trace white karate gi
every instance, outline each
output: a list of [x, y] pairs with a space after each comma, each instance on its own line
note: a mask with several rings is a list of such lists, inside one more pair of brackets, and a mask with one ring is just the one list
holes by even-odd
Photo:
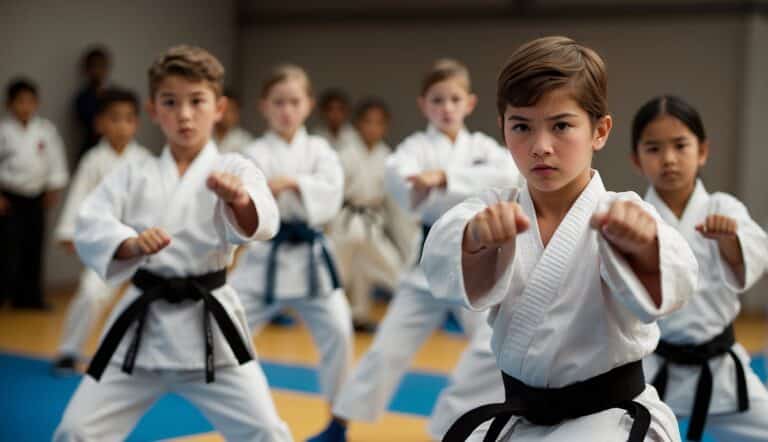
[[[120, 155], [103, 138], [98, 145], [88, 151], [80, 162], [69, 189], [68, 193], [55, 234], [56, 239], [60, 241], [74, 241], [75, 223], [79, 207], [85, 199], [112, 170], [124, 163], [143, 160], [151, 155], [144, 147], [134, 142], [129, 143]], [[77, 292], [70, 304], [58, 352], [62, 355], [78, 357], [99, 314], [118, 289], [107, 285], [94, 270], [85, 268], [81, 274]]]
[[[646, 194], [645, 200], [656, 208], [664, 221], [678, 230], [687, 240], [697, 259], [700, 270], [697, 291], [681, 310], [659, 321], [662, 340], [675, 344], [686, 345], [703, 344], [718, 335], [736, 319], [741, 307], [739, 296], [758, 281], [768, 265], [768, 236], [759, 225], [752, 220], [745, 206], [731, 195], [720, 193], [709, 194], [699, 179], [680, 219], [675, 215], [651, 187]], [[750, 367], [750, 359], [746, 350], [738, 342], [732, 348], [744, 367], [749, 395], [750, 407], [747, 412], [737, 413], [737, 398], [735, 364], [730, 355], [721, 356], [708, 361], [713, 378], [712, 396], [705, 430], [721, 441], [768, 441], [768, 392]], [[706, 238], [694, 228], [704, 222], [707, 216], [718, 213], [737, 220], [737, 235], [742, 249], [745, 271], [745, 284], [741, 285], [727, 263], [721, 256], [717, 242]], [[679, 417], [690, 416], [701, 368], [670, 363], [665, 401]], [[648, 382], [654, 379], [664, 359], [653, 353], [643, 361]]]
[[[424, 224], [430, 225], [448, 209], [465, 198], [490, 187], [514, 185], [520, 178], [510, 154], [487, 135], [461, 130], [454, 143], [431, 125], [426, 131], [407, 137], [387, 162], [386, 186], [401, 208], [417, 213]], [[421, 268], [415, 265], [404, 274], [397, 291], [377, 332], [372, 345], [360, 361], [348, 383], [344, 387], [333, 410], [334, 415], [353, 420], [374, 421], [384, 412], [413, 356], [432, 332], [442, 324], [448, 312], [452, 311], [459, 320], [466, 334], [471, 337], [484, 320], [485, 315], [468, 311], [457, 305], [452, 306], [433, 297]], [[417, 208], [411, 208], [411, 186], [405, 178], [414, 174], [437, 169], [443, 170], [447, 178], [446, 189], [434, 189]], [[484, 396], [484, 391], [466, 391], [459, 388], [452, 391], [463, 394], [459, 397], [441, 399], [450, 402], [473, 404], [494, 400]], [[485, 373], [487, 384], [495, 383], [503, 390], [498, 371]], [[433, 416], [437, 428], [445, 425], [440, 423], [452, 417]], [[450, 407], [439, 407], [438, 410], [450, 410]], [[491, 360], [492, 355], [489, 351], [485, 356]], [[484, 382], [475, 378], [472, 382]]]
[[234, 127], [227, 132], [221, 139], [216, 140], [216, 143], [221, 153], [236, 152], [242, 152], [243, 148], [244, 148], [253, 141], [253, 135], [241, 127]]
[[[108, 176], [82, 204], [76, 224], [75, 241], [80, 258], [110, 284], [128, 280], [140, 267], [166, 277], [194, 276], [222, 270], [229, 264], [235, 246], [253, 240], [267, 240], [276, 233], [278, 218], [277, 208], [261, 172], [242, 156], [232, 154], [220, 155], [214, 143], [208, 142], [181, 177], [169, 148], [165, 148], [160, 157], [125, 164]], [[292, 440], [287, 427], [278, 417], [261, 370], [255, 361], [239, 366], [216, 321], [212, 320], [216, 382], [205, 384], [205, 355], [203, 329], [203, 303], [188, 301], [174, 304], [162, 300], [150, 303], [133, 376], [122, 374], [120, 363], [137, 327], [132, 326], [122, 340], [100, 382], [86, 376], [70, 401], [54, 440], [122, 440], [146, 409], [164, 392], [177, 392], [197, 405], [226, 438], [236, 440], [271, 441]], [[235, 174], [241, 178], [259, 214], [259, 226], [251, 237], [245, 236], [234, 217], [233, 211], [206, 187], [206, 178], [214, 171]], [[171, 243], [157, 254], [126, 260], [114, 260], [113, 255], [122, 242], [151, 227], [163, 228], [171, 238]], [[234, 322], [249, 351], [253, 352], [243, 308], [234, 289], [226, 284], [212, 292]], [[107, 326], [141, 294], [132, 286], [114, 309]]]
[[[594, 170], [593, 177], [560, 224], [546, 247], [542, 245], [532, 200], [526, 185], [521, 189], [517, 200], [531, 221], [531, 228], [517, 236], [513, 258], [482, 269], [472, 268], [473, 272], [486, 271], [495, 284], [487, 294], [473, 302], [469, 301], [462, 268], [462, 242], [464, 229], [468, 221], [487, 206], [514, 198], [517, 190], [491, 191], [460, 204], [443, 216], [433, 227], [426, 244], [422, 265], [436, 297], [466, 305], [473, 310], [490, 309], [489, 319], [493, 327], [492, 347], [499, 366], [505, 373], [533, 387], [557, 388], [588, 379], [644, 357], [655, 349], [659, 335], [656, 319], [681, 307], [694, 291], [698, 265], [685, 240], [674, 229], [659, 221], [658, 234], [661, 267], [662, 303], [658, 308], [624, 259], [597, 231], [589, 227], [590, 218], [596, 211], [605, 210], [611, 200], [624, 199], [644, 204], [635, 193], [616, 194], [606, 191], [598, 173]], [[627, 439], [633, 421], [623, 409], [612, 409], [567, 421], [555, 426], [541, 426], [513, 417], [502, 432], [502, 440], [528, 441], [619, 441]], [[647, 441], [679, 441], [679, 432], [674, 415], [659, 399], [654, 389], [649, 386], [635, 400], [649, 409], [652, 421]], [[501, 249], [498, 260], [510, 256], [510, 251]], [[646, 208], [658, 218], [653, 208], [646, 204]]]
[[34, 197], [48, 190], [62, 189], [67, 183], [68, 175], [66, 159], [63, 143], [55, 126], [49, 121], [40, 117], [33, 117], [25, 127], [16, 119], [12, 117], [5, 117], [0, 122], [0, 190], [4, 190], [26, 197]]
[[341, 147], [339, 154], [345, 175], [344, 192], [346, 205], [332, 223], [331, 237], [337, 252], [339, 268], [352, 309], [352, 317], [359, 320], [370, 320], [372, 289], [377, 286], [393, 289], [406, 262], [412, 253], [410, 248], [399, 249], [396, 237], [400, 228], [397, 224], [403, 217], [398, 208], [385, 192], [384, 185], [385, 163], [392, 150], [382, 141], [369, 150], [359, 136], [355, 136], [357, 142]]
[[[351, 320], [349, 306], [343, 291], [333, 289], [329, 272], [321, 252], [320, 243], [315, 243], [313, 251], [315, 257], [318, 292], [308, 296], [309, 246], [305, 244], [295, 245], [284, 243], [277, 251], [276, 280], [273, 303], [267, 305], [264, 295], [268, 256], [272, 245], [264, 242], [248, 244], [231, 276], [231, 282], [240, 294], [250, 329], [256, 333], [277, 313], [287, 307], [295, 308], [309, 328], [321, 353], [319, 372], [322, 393], [329, 401], [333, 400], [349, 369], [353, 352]], [[338, 214], [343, 194], [343, 172], [337, 155], [322, 138], [309, 135], [303, 127], [296, 134], [290, 144], [271, 131], [247, 147], [242, 153], [256, 163], [268, 179], [284, 176], [295, 178], [301, 192], [284, 191], [277, 198], [281, 221], [302, 221], [318, 231]]]

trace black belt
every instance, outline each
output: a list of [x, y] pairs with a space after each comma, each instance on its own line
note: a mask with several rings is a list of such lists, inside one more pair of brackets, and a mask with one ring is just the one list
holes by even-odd
[[330, 253], [322, 240], [323, 234], [303, 222], [282, 222], [278, 233], [273, 239], [266, 269], [265, 302], [268, 305], [273, 303], [275, 299], [275, 289], [277, 270], [277, 253], [281, 245], [286, 243], [292, 245], [309, 244], [308, 294], [309, 298], [317, 296], [318, 288], [318, 279], [314, 249], [314, 244], [320, 240], [322, 256], [330, 276], [333, 288], [338, 289], [341, 285], [335, 265]]
[[694, 398], [694, 402], [687, 434], [687, 440], [700, 441], [704, 431], [712, 394], [713, 382], [713, 376], [708, 362], [712, 359], [727, 354], [731, 355], [736, 367], [738, 411], [743, 412], [749, 409], [749, 401], [744, 368], [739, 358], [732, 350], [735, 340], [733, 326], [729, 325], [722, 333], [705, 343], [698, 345], [677, 345], [662, 341], [660, 341], [655, 353], [665, 359], [652, 383], [658, 392], [659, 396], [664, 400], [668, 379], [669, 363], [685, 365], [699, 366], [701, 369]]
[[444, 436], [443, 442], [464, 442], [482, 423], [494, 419], [483, 441], [495, 441], [512, 416], [519, 416], [536, 425], [550, 426], [559, 424], [563, 421], [596, 413], [613, 408], [621, 408], [626, 410], [634, 420], [627, 442], [643, 442], [650, 426], [651, 417], [647, 408], [633, 399], [643, 392], [646, 387], [641, 361], [637, 361], [616, 368], [598, 376], [560, 388], [539, 388], [531, 387], [502, 372], [506, 398], [505, 402], [478, 407], [466, 413], [455, 422]]
[[123, 361], [122, 370], [126, 373], [132, 373], [139, 348], [149, 306], [153, 301], [162, 300], [175, 304], [186, 300], [203, 301], [203, 322], [205, 341], [205, 349], [206, 383], [214, 382], [214, 359], [213, 336], [210, 322], [209, 313], [213, 316], [237, 359], [240, 364], [250, 361], [252, 357], [240, 333], [221, 303], [210, 292], [226, 284], [226, 271], [222, 270], [198, 276], [179, 278], [165, 278], [146, 270], [141, 269], [132, 277], [132, 282], [142, 293], [116, 319], [104, 337], [86, 372], [98, 382], [128, 328], [135, 321], [139, 321], [134, 336]]

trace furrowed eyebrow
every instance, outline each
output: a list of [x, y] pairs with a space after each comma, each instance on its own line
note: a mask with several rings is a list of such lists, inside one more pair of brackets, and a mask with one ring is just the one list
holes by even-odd
[[557, 120], [565, 118], [573, 117], [577, 117], [577, 115], [572, 113], [566, 113], [568, 112], [559, 114], [546, 118], [546, 120], [550, 121]]

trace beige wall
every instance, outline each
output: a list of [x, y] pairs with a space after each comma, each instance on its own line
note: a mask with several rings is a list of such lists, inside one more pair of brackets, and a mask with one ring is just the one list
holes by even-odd
[[[235, 44], [235, 4], [233, 0], [218, 1], [214, 3], [203, 0], [174, 0], [162, 1], [140, 0], [129, 2], [113, 0], [96, 1], [78, 0], [68, 1], [39, 0], [35, 1], [3, 1], [0, 16], [0, 39], [3, 43], [0, 52], [0, 82], [3, 88], [11, 77], [21, 74], [29, 76], [38, 83], [42, 99], [41, 114], [55, 123], [63, 135], [72, 153], [79, 147], [71, 113], [71, 97], [79, 87], [78, 62], [82, 49], [96, 41], [111, 47], [114, 58], [113, 82], [136, 90], [146, 97], [146, 70], [153, 58], [168, 46], [181, 43], [197, 44], [209, 49], [228, 66], [232, 66]], [[75, 280], [79, 267], [78, 260], [65, 256], [55, 248], [47, 254], [47, 280], [51, 285]], [[163, 139], [144, 115], [138, 137], [141, 142], [154, 147]], [[49, 221], [56, 221], [54, 213]]]

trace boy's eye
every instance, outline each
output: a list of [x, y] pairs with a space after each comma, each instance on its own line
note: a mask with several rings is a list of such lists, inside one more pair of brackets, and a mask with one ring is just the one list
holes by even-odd
[[557, 131], [564, 131], [571, 127], [571, 126], [569, 123], [565, 122], [558, 122], [554, 125], [554, 129]]
[[687, 147], [687, 144], [683, 143], [678, 143], [676, 146], [677, 149], [680, 150], [685, 149], [683, 148]]
[[645, 148], [645, 152], [650, 153], [657, 153], [659, 150], [660, 149], [656, 146], [649, 146]]
[[175, 105], [175, 100], [171, 99], [165, 99], [167, 100], [162, 100], [161, 104], [164, 106], [169, 107]]
[[201, 98], [194, 98], [192, 101], [192, 102], [194, 105], [198, 105], [202, 103], [204, 103], [205, 100]]
[[521, 123], [517, 123], [512, 126], [511, 129], [512, 132], [525, 132], [529, 130], [529, 126], [527, 124]]

